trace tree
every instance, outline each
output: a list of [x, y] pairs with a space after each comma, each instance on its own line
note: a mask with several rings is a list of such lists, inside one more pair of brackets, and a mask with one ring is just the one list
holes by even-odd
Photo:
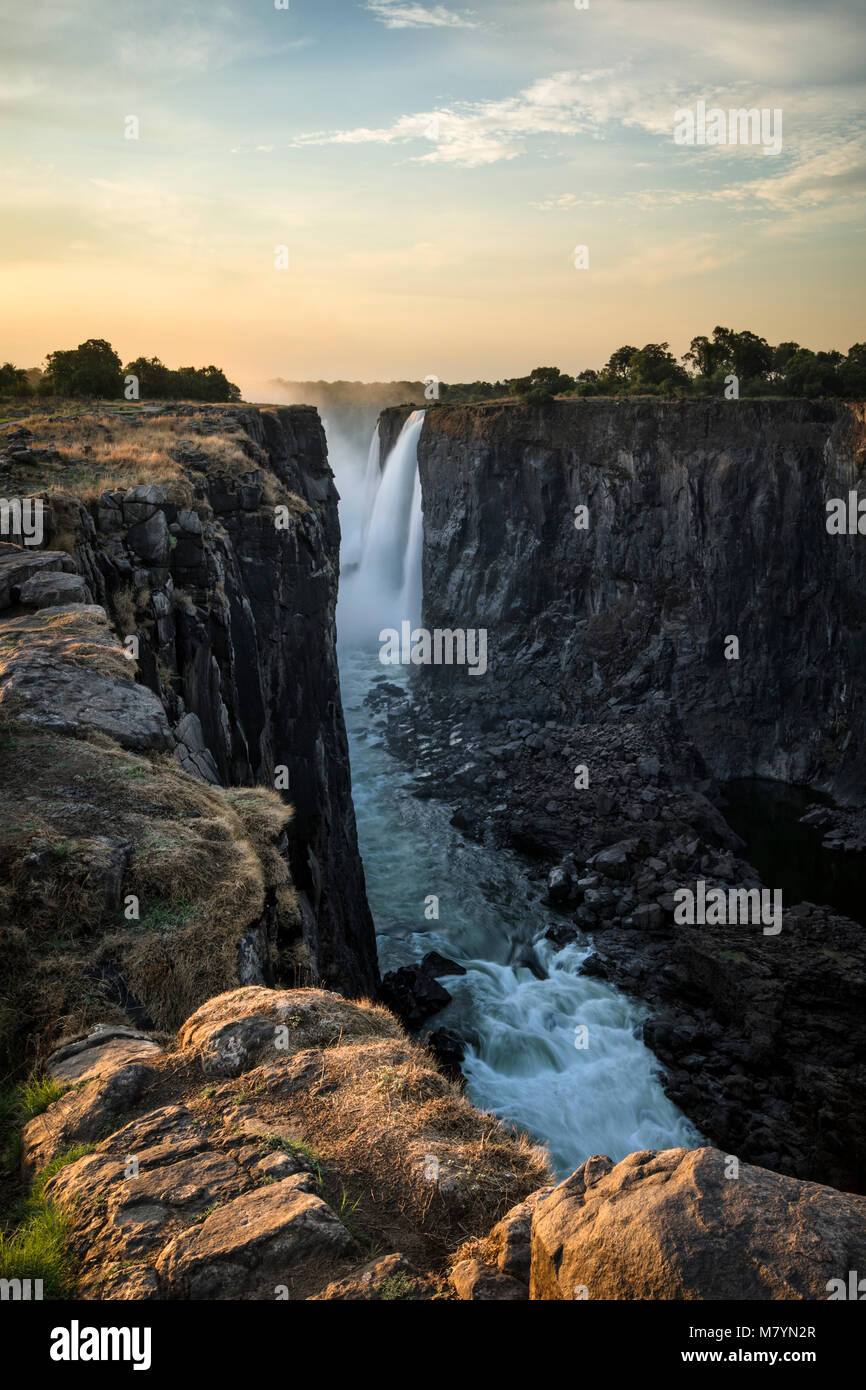
[[8, 361], [0, 366], [0, 395], [18, 397], [31, 395], [32, 391], [26, 370], [18, 367]]
[[697, 376], [710, 377], [724, 365], [724, 352], [720, 344], [702, 335], [692, 339], [689, 350], [685, 353], [682, 360], [691, 366]]
[[583, 398], [600, 394], [603, 384], [599, 372], [593, 369], [585, 369], [577, 375], [573, 394], [578, 397]]
[[564, 374], [557, 367], [536, 367], [527, 377], [511, 380], [510, 385], [511, 393], [520, 397], [530, 403], [544, 403], [553, 399], [555, 395], [574, 390], [575, 379]]
[[143, 399], [167, 399], [172, 395], [171, 384], [172, 372], [156, 356], [150, 359], [139, 357], [124, 367], [124, 376], [133, 375], [139, 380], [139, 397]]
[[814, 352], [800, 347], [789, 359], [785, 367], [783, 381], [786, 394], [810, 398], [826, 396], [836, 396], [844, 394], [844, 378], [842, 369], [845, 360], [839, 352]]
[[853, 344], [848, 352], [847, 357], [840, 368], [839, 375], [843, 394], [848, 397], [859, 398], [866, 396], [866, 343]]
[[241, 400], [241, 394], [239, 388], [228, 380], [223, 372], [215, 366], [211, 365], [205, 368], [182, 367], [171, 373], [172, 380], [171, 389], [172, 395], [182, 399], [213, 402], [232, 402]]
[[613, 381], [625, 382], [629, 380], [631, 360], [639, 350], [632, 346], [622, 346], [613, 353], [604, 368], [602, 374]]
[[47, 374], [53, 392], [59, 396], [92, 397], [115, 399], [123, 395], [122, 368], [120, 358], [106, 340], [88, 339], [75, 349], [54, 351], [47, 356]]
[[688, 375], [683, 367], [679, 365], [671, 352], [667, 342], [655, 344], [647, 344], [641, 349], [633, 353], [629, 363], [629, 375], [631, 388], [636, 391], [662, 389], [665, 394], [672, 394], [679, 387], [686, 387], [689, 382]]
[[773, 369], [774, 351], [765, 339], [749, 331], [736, 332], [722, 326], [716, 326], [713, 331], [713, 337], [711, 342], [704, 338], [694, 339], [689, 352], [684, 359], [699, 362], [699, 375], [711, 377], [723, 371], [730, 372], [737, 376], [741, 383], [765, 380]]
[[728, 340], [732, 371], [742, 381], [759, 381], [767, 378], [773, 366], [773, 350], [765, 339], [749, 331], [730, 333]]
[[790, 360], [800, 349], [800, 344], [791, 341], [778, 344], [773, 350], [771, 369], [771, 374], [774, 379], [779, 379], [783, 378], [786, 366]]

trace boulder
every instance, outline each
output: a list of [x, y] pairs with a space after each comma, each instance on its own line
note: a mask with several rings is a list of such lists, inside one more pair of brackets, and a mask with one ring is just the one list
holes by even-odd
[[78, 1084], [90, 1080], [138, 1059], [159, 1054], [162, 1050], [145, 1034], [120, 1025], [99, 1024], [86, 1037], [57, 1049], [48, 1059], [46, 1069], [55, 1080]]
[[279, 1286], [287, 1285], [301, 1264], [314, 1260], [333, 1260], [350, 1256], [356, 1247], [348, 1231], [328, 1205], [312, 1189], [314, 1184], [307, 1174], [299, 1174], [242, 1195], [216, 1208], [201, 1224], [184, 1230], [161, 1251], [156, 1267], [173, 1298], [228, 1299], [244, 1296], [263, 1300], [276, 1298]]
[[593, 869], [608, 878], [616, 880], [625, 880], [629, 875], [629, 861], [628, 856], [631, 849], [631, 842], [625, 841], [607, 847], [598, 852], [589, 862]]
[[565, 866], [559, 865], [550, 870], [547, 877], [547, 893], [549, 905], [555, 906], [568, 903], [573, 893], [573, 882], [571, 874]]
[[526, 1285], [475, 1259], [466, 1259], [458, 1263], [451, 1272], [450, 1279], [460, 1299], [464, 1301], [525, 1301], [529, 1297]]
[[94, 729], [116, 739], [123, 747], [135, 749], [170, 749], [173, 741], [163, 706], [153, 691], [129, 681], [111, 678], [80, 666], [54, 664], [48, 652], [31, 659], [25, 654], [7, 662], [0, 678], [3, 696], [13, 696], [21, 720], [49, 732], [73, 735], [83, 729]]
[[[551, 941], [558, 950], [577, 940], [578, 934], [574, 927], [565, 922], [550, 924], [544, 934], [545, 938]], [[590, 913], [590, 917], [594, 917], [594, 914]]]
[[206, 745], [200, 721], [197, 715], [188, 711], [180, 720], [173, 730], [177, 742], [172, 754], [183, 770], [203, 781], [218, 786], [221, 781], [218, 768], [210, 751]]
[[462, 1067], [466, 1044], [458, 1034], [446, 1028], [438, 1028], [430, 1033], [424, 1040], [427, 1047], [433, 1054], [440, 1069], [447, 1075], [460, 1082], [463, 1082]]
[[167, 500], [166, 488], [156, 484], [140, 484], [126, 491], [120, 499], [124, 524], [128, 527], [134, 526], [148, 520]]
[[712, 1147], [635, 1152], [616, 1165], [606, 1156], [593, 1156], [551, 1192], [532, 1217], [531, 1298], [563, 1301], [578, 1298], [625, 1300], [825, 1300], [832, 1280], [866, 1268], [866, 1199], [739, 1162]]
[[549, 1185], [532, 1194], [523, 1202], [510, 1209], [491, 1231], [488, 1243], [491, 1253], [495, 1255], [499, 1272], [529, 1285], [531, 1266], [531, 1232], [533, 1215], [538, 1206], [555, 1189]]
[[92, 596], [84, 580], [76, 574], [72, 574], [45, 570], [31, 577], [20, 586], [19, 599], [23, 604], [34, 605], [39, 608], [71, 604], [92, 604]]
[[149, 565], [160, 567], [167, 565], [170, 553], [171, 541], [167, 520], [164, 511], [156, 510], [150, 516], [134, 525], [127, 531], [127, 540], [132, 549]]
[[398, 1301], [429, 1300], [432, 1296], [433, 1288], [430, 1281], [419, 1275], [405, 1256], [398, 1252], [373, 1260], [348, 1276], [329, 1284], [317, 1294], [311, 1295], [307, 1301]]
[[45, 570], [53, 572], [75, 573], [75, 564], [70, 555], [65, 552], [31, 550], [21, 547], [6, 545], [0, 555], [0, 609], [7, 608], [17, 599], [20, 587], [37, 574]]
[[655, 902], [638, 905], [632, 915], [633, 923], [636, 928], [642, 930], [653, 930], [665, 924], [665, 915], [663, 909]]
[[211, 1075], [235, 1076], [262, 1063], [284, 1063], [296, 1052], [369, 1035], [376, 1028], [386, 1035], [400, 1036], [399, 1026], [381, 1010], [347, 1001], [337, 995], [314, 989], [272, 990], [262, 986], [247, 986], [213, 997], [192, 1014], [178, 1032], [178, 1045], [198, 1053], [204, 1073]]
[[381, 994], [383, 1001], [401, 1020], [410, 1031], [417, 1031], [427, 1019], [450, 1002], [452, 997], [448, 990], [438, 983], [437, 975], [461, 975], [466, 973], [463, 967], [435, 952], [429, 952], [418, 965], [407, 966], [387, 973], [382, 979]]
[[150, 1077], [149, 1069], [144, 1065], [133, 1062], [121, 1066], [64, 1094], [45, 1112], [34, 1117], [23, 1128], [21, 1142], [21, 1174], [28, 1182], [63, 1149], [101, 1138], [117, 1116], [132, 1106], [141, 1095]]
[[452, 997], [447, 990], [418, 967], [409, 966], [387, 973], [382, 979], [381, 995], [384, 1002], [404, 1023], [409, 1030], [415, 1031], [430, 1017], [450, 1002]]

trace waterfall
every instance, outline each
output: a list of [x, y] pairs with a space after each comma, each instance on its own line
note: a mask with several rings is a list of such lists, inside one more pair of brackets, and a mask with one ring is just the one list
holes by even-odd
[[372, 434], [363, 481], [361, 531], [361, 553], [368, 532], [376, 496], [381, 480], [381, 473], [379, 465], [380, 457], [380, 446], [379, 425], [378, 420]]
[[[362, 449], [346, 452], [339, 437], [332, 456], [343, 503], [343, 565], [338, 612], [341, 683], [351, 750], [353, 794], [370, 903], [376, 924], [382, 971], [415, 962], [432, 949], [462, 965], [465, 974], [446, 980], [453, 1002], [434, 1019], [434, 1026], [450, 1026], [471, 1041], [463, 1067], [471, 1101], [520, 1125], [549, 1145], [554, 1163], [563, 1177], [593, 1152], [605, 1152], [617, 1160], [636, 1149], [698, 1144], [701, 1137], [661, 1089], [655, 1059], [638, 1037], [644, 1011], [607, 984], [578, 974], [590, 944], [576, 942], [557, 953], [545, 936], [550, 913], [511, 854], [466, 841], [452, 825], [449, 807], [415, 795], [412, 781], [386, 750], [365, 702], [372, 683], [384, 675], [378, 659], [378, 632], [408, 619], [418, 626], [421, 617], [423, 517], [417, 450], [424, 410], [409, 416], [380, 473], [378, 426], [364, 464]], [[428, 891], [441, 896], [442, 917], [428, 922], [423, 909]], [[581, 1049], [575, 1038], [578, 1024], [591, 1029], [592, 1048]], [[406, 668], [390, 668], [388, 682], [409, 682]]]
[[421, 566], [423, 531], [422, 500], [416, 450], [424, 419], [424, 410], [414, 411], [407, 419], [381, 473], [378, 469], [378, 426], [371, 443], [364, 483], [364, 515], [361, 525], [362, 545], [360, 562], [352, 572], [346, 575], [342, 587], [338, 621], [341, 643], [364, 647], [377, 642], [380, 629], [399, 626], [406, 619], [417, 625], [421, 616]]

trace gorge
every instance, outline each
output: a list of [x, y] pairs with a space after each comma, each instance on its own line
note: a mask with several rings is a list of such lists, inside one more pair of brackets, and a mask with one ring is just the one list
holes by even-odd
[[[7, 490], [44, 491], [45, 548], [0, 550], [1, 733], [11, 816], [2, 841], [3, 1050], [72, 1086], [23, 1132], [27, 1180], [71, 1152], [47, 1190], [68, 1207], [89, 1297], [273, 1297], [235, 1273], [235, 1225], [207, 1215], [216, 1196], [256, 1223], [269, 1270], [281, 1221], [317, 1221], [328, 1274], [300, 1262], [291, 1297], [347, 1297], [358, 1257], [328, 1213], [355, 1199], [379, 1247], [407, 1258], [421, 1296], [568, 1298], [538, 1205], [552, 1188], [569, 1223], [634, 1177], [688, 1185], [694, 1153], [715, 1230], [748, 1262], [752, 1201], [792, 1203], [866, 1188], [862, 927], [843, 910], [857, 896], [785, 902], [778, 933], [744, 922], [680, 924], [675, 894], [699, 881], [726, 894], [779, 890], [750, 863], [726, 809], [756, 778], [801, 788], [799, 812], [856, 878], [863, 851], [864, 560], [856, 538], [826, 532], [825, 500], [863, 486], [863, 407], [811, 402], [663, 402], [634, 399], [383, 410], [369, 450], [343, 448], [333, 479], [321, 422], [311, 408], [162, 407], [171, 463], [160, 483], [129, 478], [89, 496], [58, 485], [40, 438], [7, 431]], [[382, 664], [381, 632], [486, 631], [485, 671], [456, 663]], [[160, 1154], [139, 1209], [113, 1185], [127, 1130]], [[450, 1069], [445, 1076], [381, 1006], [345, 1000], [408, 997], [392, 987], [395, 976], [421, 992], [409, 1027]], [[208, 1231], [201, 1249], [165, 1175], [166, 1153], [191, 1165], [192, 1214]], [[853, 1258], [863, 1221], [853, 1196], [821, 1278]], [[817, 1298], [816, 1285], [789, 1271], [748, 1296]], [[751, 1175], [728, 1232], [723, 1165], [732, 1159]], [[619, 1273], [598, 1296], [643, 1297], [628, 1252]], [[404, 1270], [390, 1253], [369, 1276], [386, 1284]], [[685, 1297], [668, 1270], [648, 1297]], [[151, 428], [121, 406], [107, 428]], [[390, 1186], [376, 1155], [393, 1126]], [[133, 1270], [104, 1282], [106, 1266], [137, 1253]], [[115, 1225], [94, 1242], [107, 1190]], [[122, 643], [136, 637], [138, 680]], [[729, 635], [739, 636], [739, 659], [724, 658]]]
[[[674, 894], [703, 878], [725, 893], [758, 889], [755, 869], [737, 856], [744, 844], [719, 813], [732, 778], [769, 777], [836, 798], [819, 816], [827, 843], [848, 844], [851, 876], [862, 875], [863, 792], [864, 558], [855, 538], [827, 537], [824, 500], [856, 487], [864, 465], [863, 407], [817, 403], [690, 403], [561, 401], [545, 407], [498, 405], [428, 409], [417, 447], [423, 503], [423, 624], [427, 629], [481, 626], [489, 631], [490, 671], [480, 682], [455, 665], [420, 665], [402, 691], [384, 683], [371, 697], [389, 748], [413, 770], [417, 794], [444, 798], [458, 828], [486, 849], [507, 847], [553, 873], [551, 902], [567, 909], [582, 949], [595, 948], [579, 969], [615, 983], [653, 1010], [643, 1034], [666, 1067], [665, 1089], [714, 1142], [785, 1172], [863, 1190], [863, 950], [858, 923], [821, 905], [787, 899], [780, 948], [769, 957], [750, 926], [677, 927]], [[408, 411], [386, 410], [379, 425], [383, 463], [397, 449]], [[577, 504], [588, 506], [591, 527], [577, 532], [571, 520]], [[740, 659], [725, 661], [725, 638], [740, 636]], [[579, 768], [587, 769], [588, 784], [575, 791]]]

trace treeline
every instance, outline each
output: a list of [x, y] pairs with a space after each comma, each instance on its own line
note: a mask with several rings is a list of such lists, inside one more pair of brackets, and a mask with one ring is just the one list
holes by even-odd
[[[221, 402], [241, 401], [241, 392], [217, 366], [169, 368], [157, 358], [139, 357], [125, 366], [110, 344], [106, 340], [90, 339], [73, 349], [55, 351], [47, 355], [45, 370], [20, 368], [8, 362], [0, 366], [0, 395], [20, 397], [34, 396], [91, 399], [164, 399]], [[129, 377], [135, 377], [135, 383], [126, 382]]]
[[539, 367], [525, 377], [495, 383], [481, 382], [440, 386], [440, 400], [452, 404], [480, 402], [514, 395], [532, 402], [543, 402], [559, 395], [576, 397], [622, 395], [694, 396], [723, 394], [730, 377], [736, 376], [739, 395], [750, 396], [866, 398], [866, 343], [853, 344], [846, 355], [838, 351], [813, 351], [793, 341], [773, 345], [750, 331], [738, 332], [717, 325], [711, 338], [696, 336], [679, 362], [671, 352], [667, 342], [617, 348], [601, 370], [585, 369], [573, 377], [554, 367]]

